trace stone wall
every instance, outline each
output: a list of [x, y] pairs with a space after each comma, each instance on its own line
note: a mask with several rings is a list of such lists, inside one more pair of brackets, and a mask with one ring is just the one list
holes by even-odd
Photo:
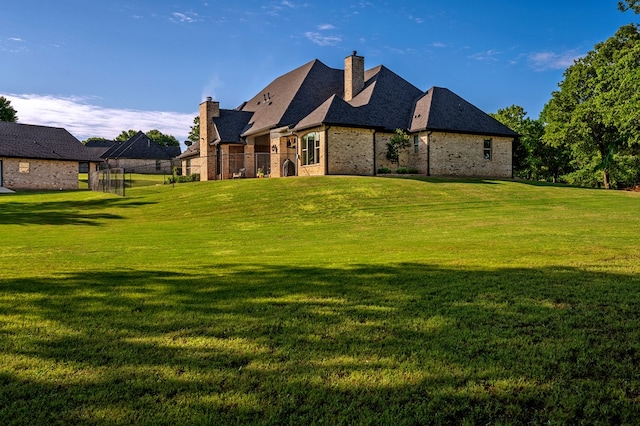
[[[17, 158], [0, 158], [2, 162], [2, 182], [4, 187], [14, 190], [78, 190], [78, 177], [79, 161], [73, 161], [48, 160]], [[89, 169], [96, 168], [93, 164]]]

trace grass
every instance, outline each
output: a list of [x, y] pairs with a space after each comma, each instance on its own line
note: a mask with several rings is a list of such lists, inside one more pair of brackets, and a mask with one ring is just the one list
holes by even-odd
[[126, 198], [88, 192], [1, 195], [0, 200], [0, 414], [4, 424], [203, 424], [383, 424], [634, 423], [640, 414], [640, 297], [639, 194], [509, 182], [340, 177], [243, 180], [131, 188]]

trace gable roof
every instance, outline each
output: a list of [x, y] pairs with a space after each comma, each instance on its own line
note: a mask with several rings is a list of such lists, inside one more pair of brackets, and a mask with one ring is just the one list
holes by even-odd
[[343, 71], [330, 68], [317, 59], [277, 78], [244, 105], [241, 111], [254, 113], [242, 136], [246, 136], [274, 128], [294, 125], [301, 119], [313, 111], [332, 95], [343, 91]]
[[344, 101], [344, 70], [330, 68], [317, 59], [277, 78], [250, 100], [235, 110], [221, 110], [220, 117], [213, 118], [219, 137], [216, 143], [242, 143], [240, 138], [262, 133], [276, 128], [287, 127], [296, 131], [325, 124], [372, 128], [390, 131], [400, 128], [413, 132], [425, 130], [436, 130], [463, 133], [517, 137], [516, 133], [448, 89], [433, 87], [425, 93], [387, 68], [381, 65], [365, 71], [363, 89], [348, 101]]
[[99, 157], [63, 128], [5, 122], [0, 122], [0, 156], [75, 161], [100, 161]]
[[128, 139], [127, 141], [115, 144], [100, 156], [104, 159], [136, 159], [159, 160], [169, 160], [180, 155], [180, 147], [170, 147], [162, 146], [148, 137], [148, 136], [139, 130], [135, 135]]
[[432, 87], [417, 101], [410, 126], [408, 131], [415, 132], [425, 130], [447, 131], [457, 133], [466, 133], [501, 136], [516, 137], [517, 133], [463, 99], [448, 89], [437, 87]]

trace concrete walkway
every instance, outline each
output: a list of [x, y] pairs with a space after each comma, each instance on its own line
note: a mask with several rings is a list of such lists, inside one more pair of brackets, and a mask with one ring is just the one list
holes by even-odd
[[15, 192], [11, 190], [0, 186], [0, 194], [5, 193], [13, 193]]

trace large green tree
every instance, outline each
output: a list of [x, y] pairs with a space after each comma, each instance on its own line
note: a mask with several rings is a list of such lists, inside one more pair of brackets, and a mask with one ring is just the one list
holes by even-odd
[[543, 143], [544, 125], [540, 119], [530, 119], [522, 106], [512, 105], [490, 115], [520, 135], [513, 144], [513, 160], [514, 176], [529, 180], [547, 180], [557, 182], [560, 176], [568, 171], [569, 157], [564, 147], [553, 147]]
[[18, 117], [17, 116], [17, 112], [11, 105], [11, 101], [0, 95], [0, 121], [11, 122], [17, 122]]
[[602, 185], [606, 188], [624, 183], [632, 183], [638, 179], [638, 147], [640, 143], [640, 121], [637, 116], [640, 109], [640, 34], [636, 25], [630, 24], [620, 28], [613, 37], [599, 44], [583, 58], [577, 60], [566, 70], [558, 91], [553, 92], [552, 98], [544, 107], [541, 118], [546, 124], [544, 141], [554, 147], [565, 147], [571, 152], [571, 163], [575, 170], [568, 178], [572, 182], [585, 185]]

